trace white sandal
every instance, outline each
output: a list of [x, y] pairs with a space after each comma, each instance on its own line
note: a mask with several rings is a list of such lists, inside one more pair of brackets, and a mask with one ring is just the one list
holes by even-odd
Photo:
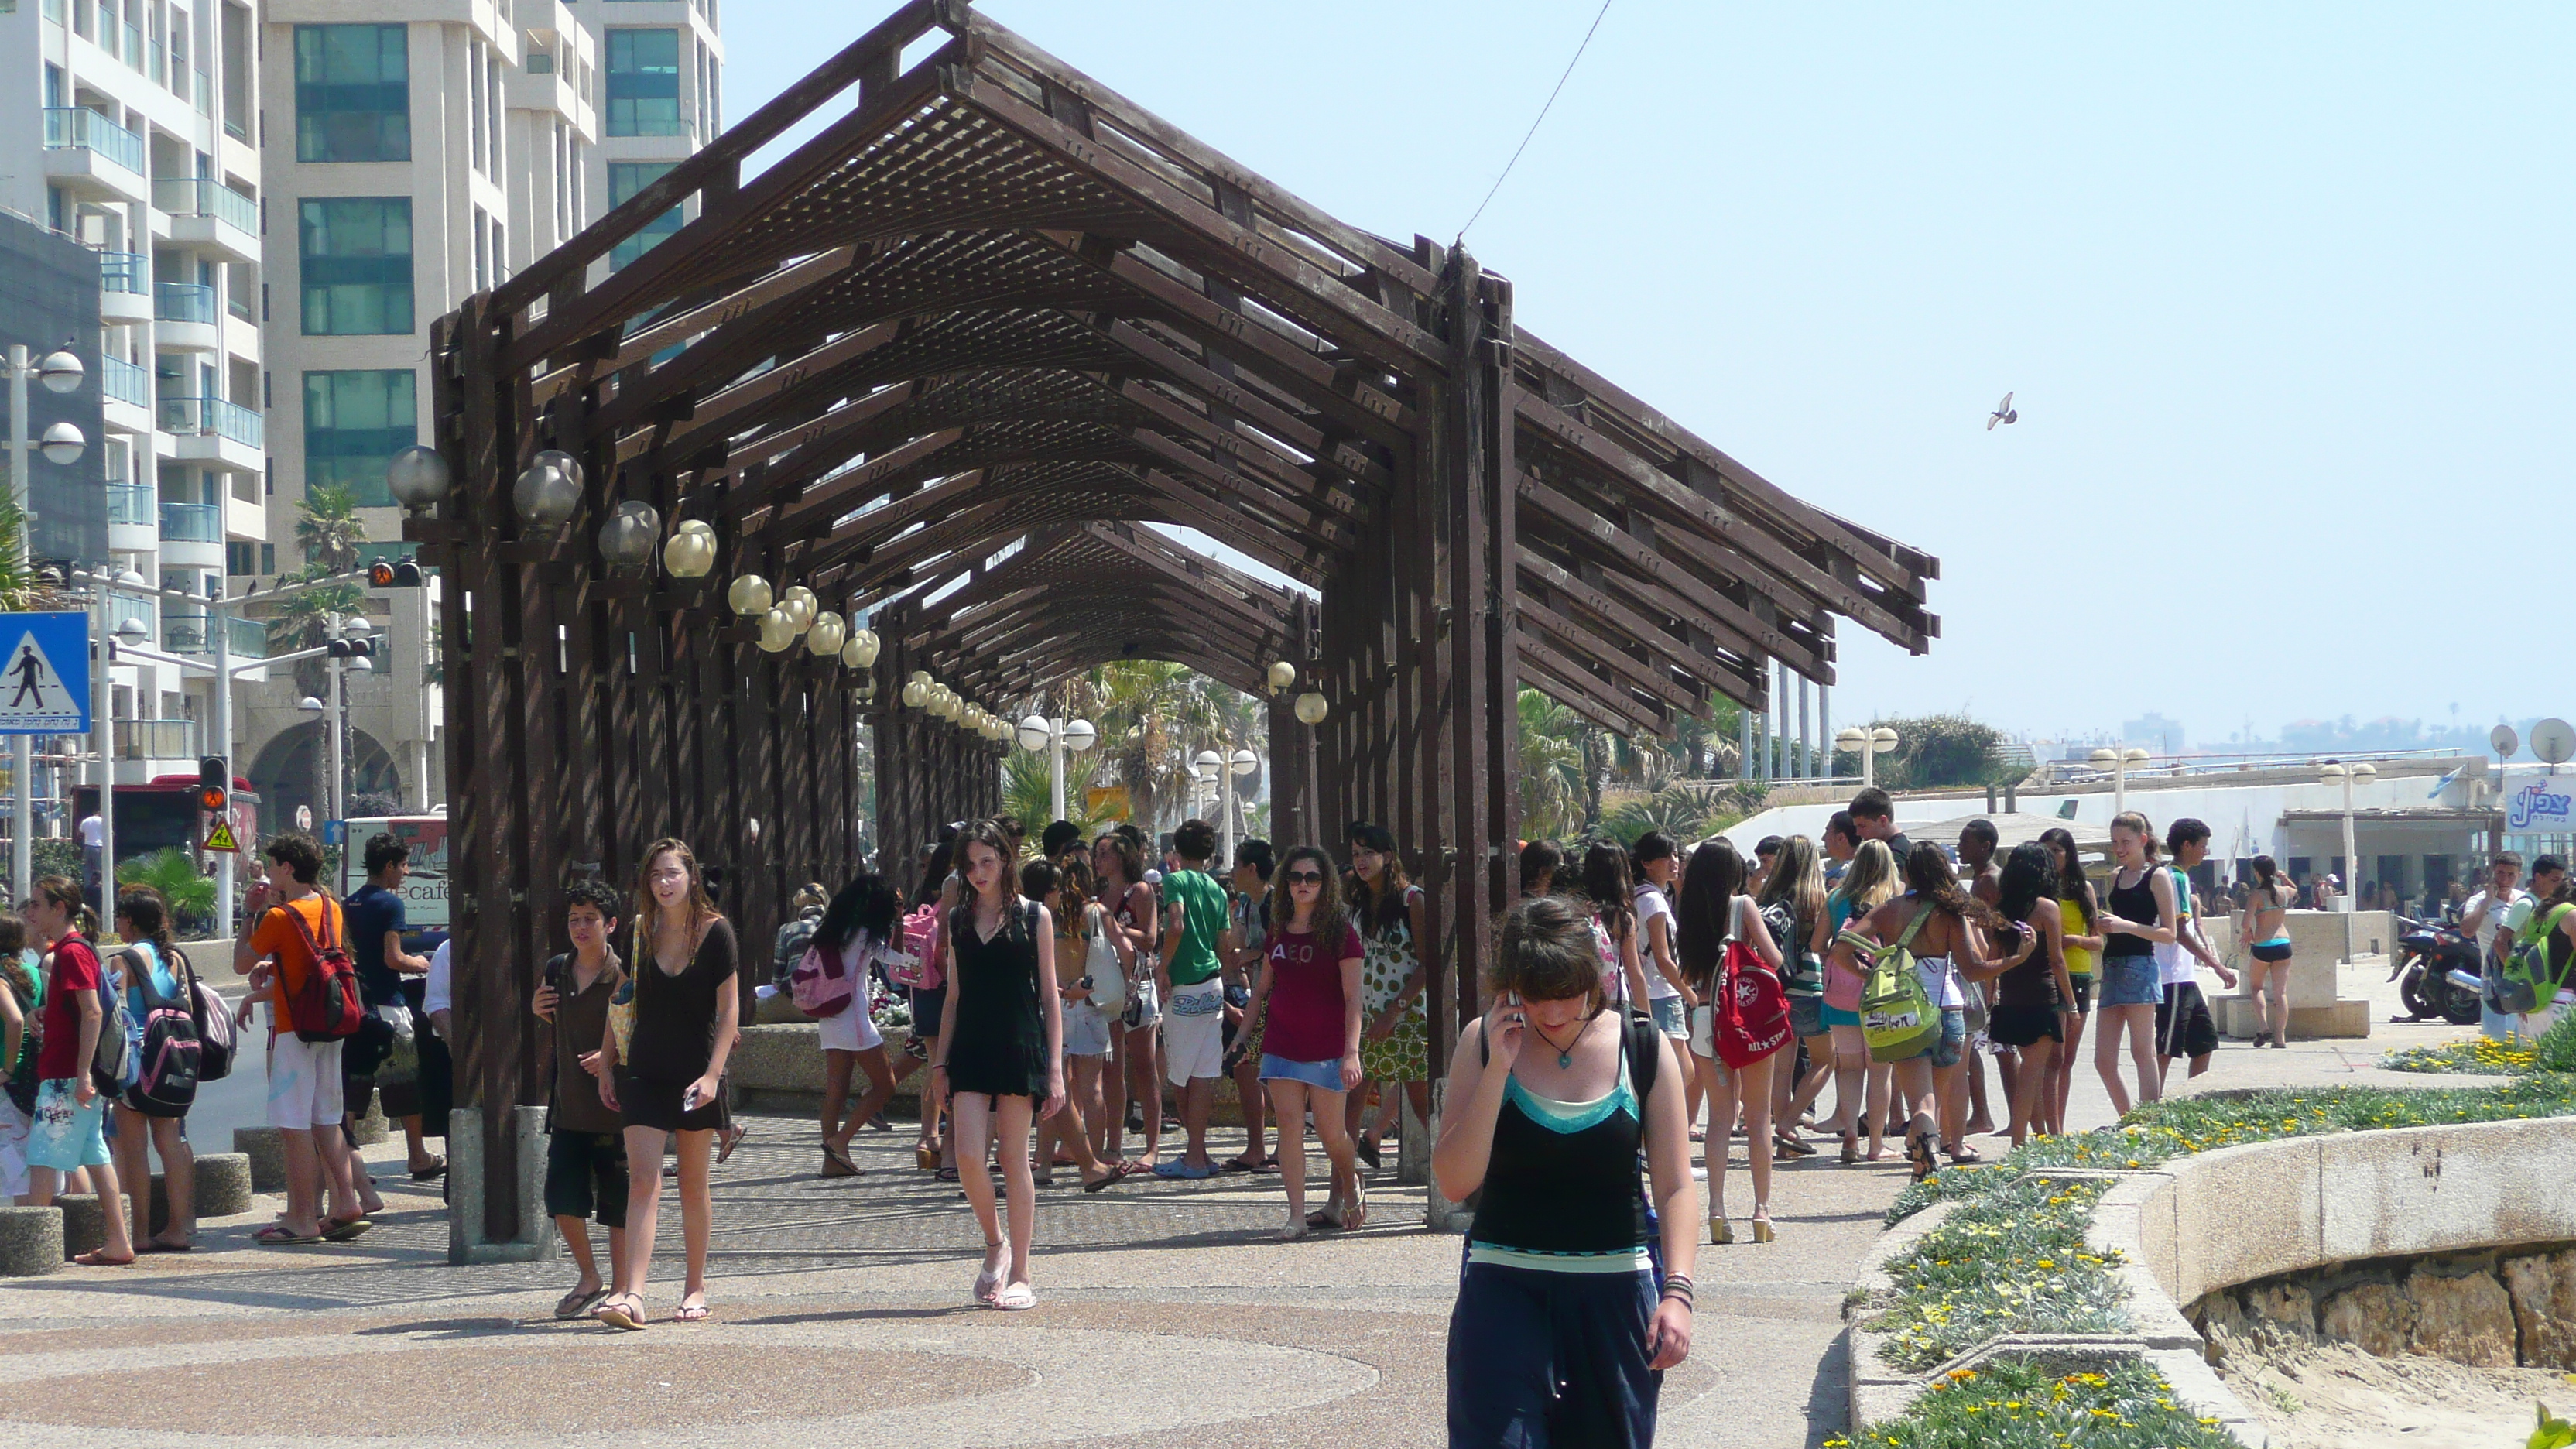
[[1035, 1307], [1037, 1299], [1032, 1285], [1024, 1282], [1007, 1285], [991, 1300], [991, 1306], [1002, 1311], [1023, 1311]]

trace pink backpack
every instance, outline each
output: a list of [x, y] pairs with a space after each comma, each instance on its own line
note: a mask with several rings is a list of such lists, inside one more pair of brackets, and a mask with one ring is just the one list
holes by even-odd
[[905, 960], [890, 962], [888, 976], [894, 985], [917, 990], [938, 990], [945, 986], [944, 970], [939, 956], [940, 912], [936, 901], [923, 905], [902, 918], [900, 925], [903, 937]]
[[[827, 956], [816, 947], [810, 945], [790, 975], [789, 990], [793, 1004], [803, 1015], [817, 1020], [837, 1016], [850, 1008], [858, 989], [861, 973], [851, 970], [838, 952]], [[860, 958], [864, 962], [867, 953], [861, 951]]]

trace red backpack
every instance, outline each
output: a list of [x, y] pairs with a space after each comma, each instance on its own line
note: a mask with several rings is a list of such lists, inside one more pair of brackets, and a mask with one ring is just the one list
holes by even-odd
[[939, 954], [940, 912], [936, 901], [923, 905], [902, 918], [899, 927], [903, 936], [903, 961], [889, 961], [889, 979], [896, 986], [920, 990], [937, 990], [945, 985], [944, 967]]
[[340, 919], [337, 905], [326, 898], [323, 902], [322, 937], [319, 941], [301, 913], [288, 906], [275, 907], [289, 918], [309, 953], [314, 966], [292, 997], [290, 1014], [299, 1039], [313, 1044], [345, 1040], [356, 1033], [364, 1013], [354, 961], [338, 938], [334, 923]]

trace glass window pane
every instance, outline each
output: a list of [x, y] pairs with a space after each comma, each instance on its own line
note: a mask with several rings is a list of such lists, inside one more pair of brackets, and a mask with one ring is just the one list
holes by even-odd
[[394, 500], [384, 476], [392, 456], [417, 442], [416, 374], [406, 370], [305, 372], [304, 439], [306, 487], [330, 485], [350, 488], [360, 506], [392, 506]]
[[[639, 232], [619, 242], [611, 251], [611, 270], [621, 269], [682, 227], [685, 219], [682, 208], [676, 206], [652, 220]], [[649, 162], [645, 163], [611, 162], [608, 168], [611, 206], [623, 204], [674, 168], [674, 163]]]
[[299, 231], [303, 328], [308, 335], [409, 333], [414, 330], [410, 198], [314, 198], [300, 202]]
[[296, 132], [299, 161], [313, 162], [409, 161], [407, 31], [403, 25], [309, 25], [295, 27]]
[[679, 96], [680, 37], [676, 29], [611, 28], [607, 32], [607, 135], [616, 136], [685, 135]]

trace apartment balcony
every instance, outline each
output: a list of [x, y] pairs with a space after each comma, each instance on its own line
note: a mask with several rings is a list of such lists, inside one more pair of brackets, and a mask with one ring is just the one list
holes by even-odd
[[[123, 760], [193, 760], [198, 758], [199, 725], [197, 721], [185, 719], [120, 719], [113, 722], [113, 741], [116, 758]], [[181, 622], [173, 620], [170, 627], [175, 631]]]
[[[163, 629], [163, 646], [167, 652], [194, 657], [211, 657], [215, 651], [207, 615], [168, 618]], [[228, 620], [228, 653], [233, 662], [266, 658], [267, 628], [265, 621], [235, 617]]]
[[256, 200], [211, 178], [173, 178], [153, 182], [153, 205], [171, 216], [169, 234], [172, 242], [213, 250], [232, 262], [253, 263], [259, 260], [258, 209]]
[[158, 537], [164, 543], [220, 543], [223, 537], [220, 504], [164, 503], [158, 505]]
[[[163, 398], [159, 405], [160, 430], [173, 436], [178, 461], [207, 463], [245, 472], [265, 472], [264, 419], [259, 411], [218, 398]], [[209, 538], [220, 544], [222, 533], [219, 518]]]
[[152, 320], [153, 301], [151, 293], [149, 257], [141, 253], [100, 250], [101, 286], [101, 322], [106, 325], [135, 325]]
[[51, 107], [44, 109], [45, 169], [48, 180], [85, 200], [139, 203], [149, 201], [142, 139], [104, 114], [81, 107]]
[[214, 287], [195, 283], [161, 282], [154, 285], [155, 340], [158, 347], [182, 351], [215, 351], [222, 345], [219, 324], [221, 312]]
[[105, 426], [110, 430], [130, 434], [147, 435], [156, 430], [156, 407], [153, 395], [153, 379], [150, 371], [110, 354], [101, 358], [100, 379]]

